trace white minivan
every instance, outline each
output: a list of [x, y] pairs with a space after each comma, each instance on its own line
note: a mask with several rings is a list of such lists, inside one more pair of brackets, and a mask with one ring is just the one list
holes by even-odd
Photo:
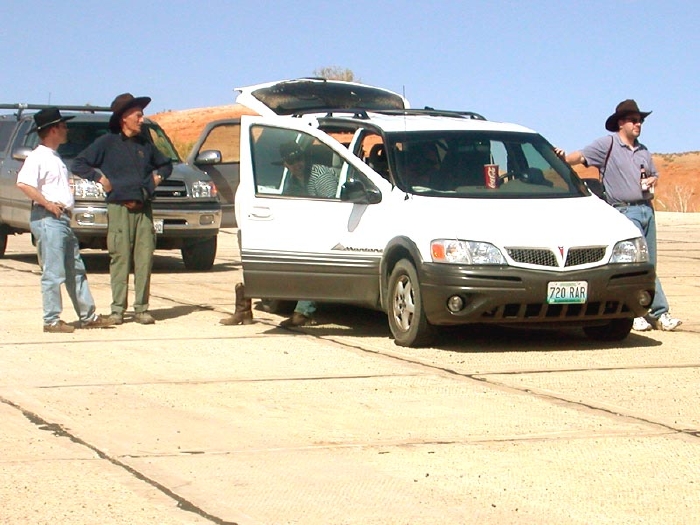
[[[396, 93], [360, 84], [319, 79], [300, 79], [239, 88], [238, 101], [261, 115], [241, 117], [240, 182], [235, 198], [236, 219], [241, 232], [241, 253], [247, 296], [287, 300], [308, 300], [359, 305], [386, 311], [396, 345], [415, 346], [430, 344], [438, 326], [474, 323], [580, 327], [594, 340], [621, 340], [629, 334], [634, 317], [646, 314], [654, 293], [654, 273], [644, 238], [630, 221], [592, 193], [571, 168], [554, 154], [552, 145], [536, 132], [518, 125], [489, 121], [476, 113], [409, 108], [407, 101]], [[302, 156], [309, 173], [333, 174], [331, 193], [289, 191], [291, 174], [281, 158], [291, 147]]]

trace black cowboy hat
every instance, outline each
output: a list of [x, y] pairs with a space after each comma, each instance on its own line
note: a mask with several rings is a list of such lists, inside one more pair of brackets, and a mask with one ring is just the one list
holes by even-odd
[[123, 93], [116, 97], [111, 104], [110, 108], [113, 113], [110, 119], [109, 126], [113, 131], [119, 131], [121, 128], [120, 121], [121, 117], [127, 110], [136, 107], [143, 109], [151, 102], [151, 97], [135, 97], [130, 93]]
[[74, 118], [74, 116], [62, 117], [58, 108], [56, 107], [51, 107], [40, 110], [33, 116], [35, 124], [27, 133], [31, 133]]
[[626, 99], [618, 104], [614, 113], [607, 118], [605, 125], [606, 130], [613, 132], [619, 130], [618, 121], [627, 115], [636, 113], [640, 114], [641, 118], [644, 119], [653, 112], [641, 112], [636, 102], [632, 99]]

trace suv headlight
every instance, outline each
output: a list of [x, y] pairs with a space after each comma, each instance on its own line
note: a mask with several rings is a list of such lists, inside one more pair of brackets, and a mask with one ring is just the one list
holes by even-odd
[[648, 247], [646, 241], [642, 236], [637, 238], [631, 239], [619, 242], [614, 246], [610, 260], [611, 263], [624, 263], [647, 262], [649, 261]]
[[470, 241], [438, 239], [431, 242], [431, 255], [433, 262], [440, 263], [466, 264], [475, 265], [503, 265], [507, 264], [500, 250], [490, 243]]
[[197, 181], [192, 184], [191, 190], [191, 194], [193, 198], [214, 198], [217, 194], [217, 189], [214, 183], [210, 181]]
[[70, 184], [75, 199], [80, 199], [105, 200], [106, 194], [101, 184], [96, 182], [91, 181], [77, 177], [72, 177]]

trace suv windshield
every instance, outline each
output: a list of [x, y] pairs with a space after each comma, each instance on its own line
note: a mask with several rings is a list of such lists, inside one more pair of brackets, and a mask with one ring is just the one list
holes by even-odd
[[428, 131], [387, 134], [387, 156], [398, 185], [404, 190], [415, 194], [463, 197], [506, 198], [538, 198], [589, 195], [584, 186], [572, 170], [556, 156], [550, 144], [538, 134], [485, 131]]
[[[109, 124], [107, 120], [89, 120], [79, 121], [75, 119], [67, 121], [68, 129], [68, 139], [66, 143], [59, 146], [58, 153], [65, 159], [73, 159], [96, 139], [102, 135], [109, 133]], [[181, 162], [176, 150], [161, 127], [152, 122], [144, 122], [142, 133], [157, 146], [160, 151], [174, 162]], [[25, 138], [24, 145], [33, 149], [40, 142], [37, 133], [30, 133]]]

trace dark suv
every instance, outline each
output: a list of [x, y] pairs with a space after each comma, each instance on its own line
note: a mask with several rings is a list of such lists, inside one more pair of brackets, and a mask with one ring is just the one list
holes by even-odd
[[[163, 129], [155, 122], [145, 118], [143, 133], [165, 154], [173, 160], [174, 167], [172, 175], [157, 188], [153, 209], [158, 249], [180, 249], [187, 270], [200, 271], [210, 270], [214, 262], [217, 246], [217, 237], [221, 222], [221, 206], [216, 187], [208, 175], [193, 166], [183, 163]], [[8, 235], [29, 232], [29, 219], [31, 203], [16, 186], [16, 178], [25, 158], [39, 142], [37, 133], [26, 134], [33, 124], [33, 113], [25, 110], [38, 110], [47, 106], [20, 104], [0, 104], [0, 109], [12, 109], [14, 113], [0, 116], [0, 257], [4, 255]], [[73, 175], [71, 183], [76, 201], [72, 217], [72, 226], [83, 248], [106, 249], [107, 218], [105, 196], [101, 185]], [[70, 170], [74, 157], [102, 134], [109, 132], [110, 109], [105, 107], [79, 106], [58, 106], [63, 115], [76, 117], [67, 122], [69, 129], [67, 143], [60, 146], [58, 151]]]

